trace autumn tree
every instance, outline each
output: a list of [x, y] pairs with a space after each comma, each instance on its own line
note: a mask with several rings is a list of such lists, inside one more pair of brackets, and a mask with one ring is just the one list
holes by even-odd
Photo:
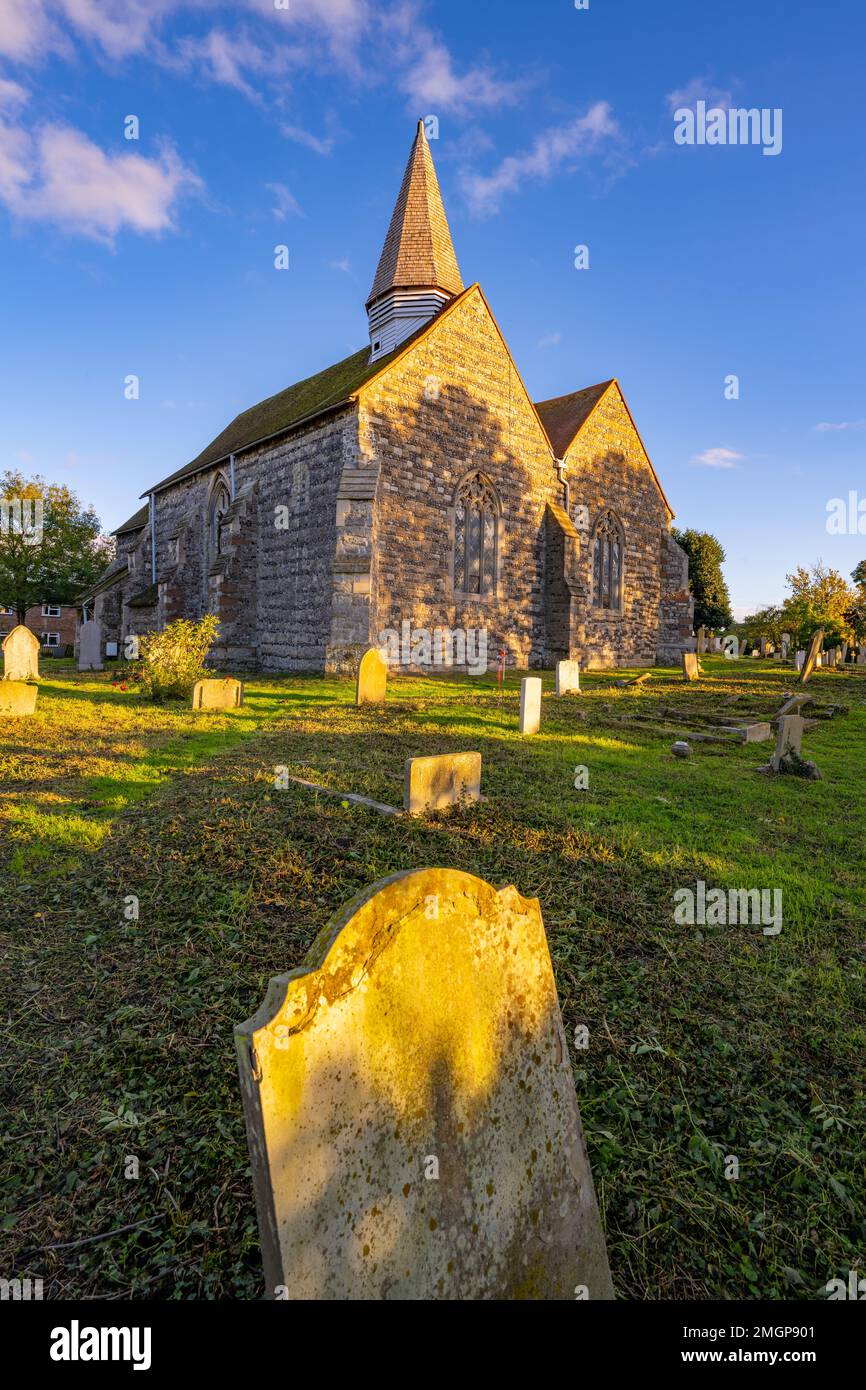
[[113, 554], [113, 540], [101, 535], [101, 523], [92, 507], [84, 507], [74, 492], [64, 484], [47, 483], [38, 475], [28, 479], [18, 472], [6, 471], [0, 478], [0, 511], [3, 523], [0, 533], [0, 606], [15, 609], [18, 622], [24, 623], [27, 609], [40, 603], [74, 604], [82, 592], [96, 581]]
[[824, 628], [826, 641], [832, 645], [844, 640], [853, 641], [855, 634], [847, 615], [856, 607], [858, 595], [840, 573], [818, 561], [809, 568], [801, 566], [786, 577], [791, 593], [783, 608], [783, 618], [786, 628], [801, 647], [805, 646], [817, 628]]

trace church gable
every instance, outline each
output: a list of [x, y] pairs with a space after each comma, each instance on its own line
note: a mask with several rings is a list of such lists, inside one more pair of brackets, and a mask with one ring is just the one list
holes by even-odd
[[[562, 414], [559, 419], [560, 442], [569, 476], [573, 474], [579, 482], [581, 469], [604, 466], [609, 476], [619, 474], [624, 482], [629, 475], [637, 496], [644, 493], [647, 476], [651, 479], [656, 495], [669, 519], [675, 516], [617, 381], [613, 380], [560, 400], [574, 402], [572, 420], [577, 426], [569, 444], [562, 432], [564, 426], [566, 436], [569, 428]], [[539, 411], [550, 433], [555, 406], [560, 402], [546, 402], [539, 406]]]
[[[526, 663], [540, 660], [543, 643], [543, 522], [546, 505], [559, 483], [545, 432], [479, 286], [471, 287], [358, 393], [361, 458], [378, 470], [373, 585], [374, 628], [378, 631], [396, 626], [406, 617], [419, 626], [488, 627], [490, 644], [509, 636], [509, 648]], [[485, 534], [480, 559], [463, 551], [461, 525], [462, 488], [484, 500]]]

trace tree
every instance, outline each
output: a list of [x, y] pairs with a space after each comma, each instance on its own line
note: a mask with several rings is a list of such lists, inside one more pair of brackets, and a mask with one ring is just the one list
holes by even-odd
[[861, 561], [851, 574], [856, 586], [856, 600], [844, 615], [857, 643], [862, 644], [866, 643], [866, 561]]
[[805, 646], [817, 628], [824, 627], [826, 641], [832, 646], [844, 640], [853, 641], [855, 634], [847, 615], [857, 606], [858, 596], [840, 573], [818, 561], [809, 570], [802, 565], [786, 577], [791, 593], [783, 608], [784, 625], [801, 647]]
[[788, 631], [785, 625], [783, 607], [771, 606], [745, 618], [738, 628], [746, 642], [753, 646], [758, 646], [763, 637], [776, 648], [781, 647], [782, 632]]
[[726, 558], [725, 550], [713, 535], [689, 529], [683, 532], [673, 529], [672, 534], [674, 539], [687, 553], [689, 560], [689, 576], [690, 586], [695, 602], [695, 625], [719, 629], [728, 628], [732, 621], [730, 595], [721, 568]]
[[[0, 532], [0, 605], [15, 609], [19, 623], [24, 623], [27, 609], [43, 602], [74, 604], [82, 592], [96, 581], [113, 555], [113, 540], [101, 535], [101, 523], [92, 507], [84, 507], [74, 492], [63, 484], [48, 484], [38, 475], [28, 479], [15, 471], [6, 471], [0, 479], [3, 526]], [[28, 519], [37, 521], [35, 529], [28, 530]], [[41, 516], [32, 505], [41, 503]]]

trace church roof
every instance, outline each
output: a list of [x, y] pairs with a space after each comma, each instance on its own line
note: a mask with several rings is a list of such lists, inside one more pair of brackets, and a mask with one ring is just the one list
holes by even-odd
[[130, 532], [143, 529], [147, 524], [149, 517], [149, 505], [145, 504], [136, 513], [120, 526], [114, 530], [111, 534], [118, 536]]
[[578, 432], [614, 380], [606, 381], [560, 397], [537, 403], [536, 407], [557, 458], [563, 458]]
[[192, 461], [147, 491], [158, 491], [213, 464], [220, 462], [250, 446], [285, 432], [304, 421], [347, 402], [351, 395], [390, 360], [386, 357], [371, 365], [369, 344], [351, 356], [267, 398], [240, 414]]
[[370, 294], [367, 306], [394, 289], [439, 288], [455, 296], [464, 288], [442, 200], [440, 189], [423, 122], [419, 121], [418, 128]]
[[[196, 458], [144, 492], [142, 496], [162, 490], [187, 477], [223, 461], [249, 447], [269, 440], [319, 416], [348, 404], [362, 386], [381, 372], [434, 326], [435, 317], [390, 353], [371, 363], [371, 350], [369, 344], [351, 356], [277, 393], [238, 415]], [[126, 523], [125, 529], [131, 529], [131, 523]]]

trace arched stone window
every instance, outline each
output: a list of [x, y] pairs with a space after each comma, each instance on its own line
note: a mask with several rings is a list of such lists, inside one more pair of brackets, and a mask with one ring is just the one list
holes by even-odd
[[596, 524], [593, 541], [593, 606], [597, 609], [620, 611], [622, 607], [624, 536], [621, 524], [613, 511], [609, 510], [603, 513]]
[[495, 595], [497, 586], [500, 537], [500, 509], [498, 499], [491, 483], [481, 472], [474, 472], [465, 478], [457, 489], [454, 511], [454, 544], [453, 585], [455, 594], [476, 596]]
[[209, 504], [208, 529], [210, 550], [213, 555], [222, 553], [226, 546], [226, 533], [222, 522], [231, 504], [230, 488], [224, 478], [220, 476], [212, 488]]

